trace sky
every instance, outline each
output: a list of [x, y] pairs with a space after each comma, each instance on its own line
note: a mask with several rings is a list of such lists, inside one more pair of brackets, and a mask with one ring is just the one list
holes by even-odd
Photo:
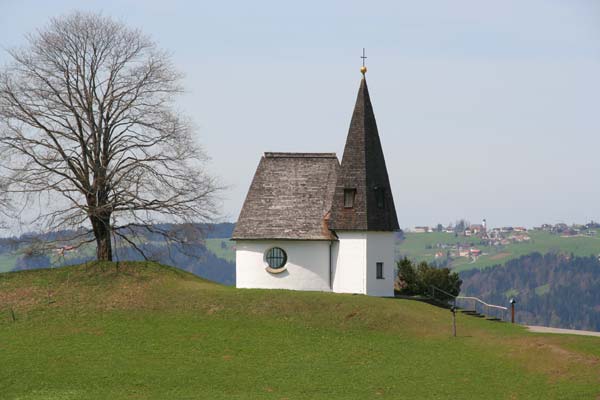
[[486, 217], [489, 226], [523, 225], [528, 227], [545, 223], [582, 223], [600, 219], [600, 2], [596, 0], [535, 0], [309, 1], [145, 1], [0, 0], [0, 66], [10, 61], [5, 50], [24, 45], [26, 34], [44, 27], [48, 20], [77, 10], [100, 12], [145, 32], [170, 53], [176, 68], [184, 74], [185, 93], [177, 101], [177, 107], [191, 118], [197, 128], [195, 136], [211, 159], [208, 167], [223, 185], [221, 221], [236, 221], [260, 157], [266, 151], [336, 152], [340, 160], [359, 84], [362, 47], [367, 51], [367, 79], [388, 169], [400, 226], [405, 229], [418, 225], [447, 224], [463, 218], [475, 223]]

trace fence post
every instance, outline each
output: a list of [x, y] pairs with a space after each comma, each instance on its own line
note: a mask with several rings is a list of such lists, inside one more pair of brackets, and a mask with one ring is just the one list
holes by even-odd
[[453, 321], [453, 336], [456, 337], [456, 307], [454, 306], [452, 306], [451, 309]]
[[513, 298], [510, 299], [511, 309], [511, 323], [515, 323], [515, 306], [516, 300]]

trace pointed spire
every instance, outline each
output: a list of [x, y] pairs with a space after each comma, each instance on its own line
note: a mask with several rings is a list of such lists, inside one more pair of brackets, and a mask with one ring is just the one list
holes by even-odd
[[350, 125], [339, 174], [337, 180], [329, 226], [333, 230], [392, 231], [400, 230], [397, 218], [383, 152], [380, 141], [374, 114], [365, 77], [363, 75]]

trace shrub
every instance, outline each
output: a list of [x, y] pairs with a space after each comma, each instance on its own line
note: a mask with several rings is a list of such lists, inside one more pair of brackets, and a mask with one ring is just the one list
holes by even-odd
[[397, 292], [404, 295], [430, 295], [432, 285], [455, 296], [459, 294], [462, 282], [456, 272], [452, 272], [447, 268], [437, 268], [424, 262], [419, 263], [416, 267], [412, 261], [405, 257], [397, 262], [398, 270], [398, 274], [395, 287]]

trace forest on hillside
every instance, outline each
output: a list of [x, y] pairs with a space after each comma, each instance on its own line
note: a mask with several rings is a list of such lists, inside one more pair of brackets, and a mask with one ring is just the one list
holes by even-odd
[[[150, 259], [166, 265], [171, 265], [195, 274], [203, 278], [227, 285], [235, 285], [235, 265], [231, 262], [218, 256], [208, 249], [205, 240], [216, 238], [227, 238], [231, 236], [234, 224], [228, 223], [204, 224], [199, 231], [203, 232], [202, 237], [195, 240], [190, 245], [170, 244], [165, 243], [162, 236], [145, 230], [139, 230], [140, 239], [136, 246]], [[61, 248], [65, 248], [65, 243], [60, 241], [60, 237], [72, 237], [74, 232], [66, 231], [61, 231], [48, 234], [26, 234], [18, 237], [0, 238], [0, 262], [3, 258], [14, 259], [8, 270], [16, 271], [43, 268], [57, 267], [80, 264], [94, 260], [94, 252], [85, 247], [71, 249], [60, 255], [57, 251]], [[115, 247], [115, 261], [140, 261], [144, 259], [140, 252], [123, 242], [119, 242]], [[177, 226], [170, 224], [156, 226], [163, 230], [177, 229]], [[55, 243], [53, 250], [50, 244]]]
[[570, 254], [550, 253], [543, 255], [539, 253], [533, 253], [484, 270], [471, 270], [460, 274], [463, 281], [461, 295], [474, 296], [495, 304], [507, 305], [510, 298], [516, 298], [517, 322], [527, 324], [600, 331], [600, 261], [595, 256], [581, 257]]

